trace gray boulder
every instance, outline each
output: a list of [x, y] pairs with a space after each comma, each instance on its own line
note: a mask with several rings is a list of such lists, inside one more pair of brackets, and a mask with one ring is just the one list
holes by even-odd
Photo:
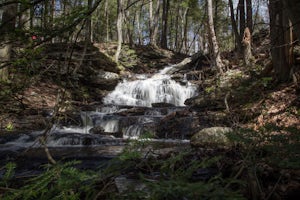
[[206, 128], [201, 130], [197, 133], [193, 135], [190, 141], [192, 147], [201, 147], [206, 148], [204, 147], [215, 148], [224, 148], [229, 147], [233, 144], [232, 143], [229, 139], [226, 134], [227, 134], [234, 131], [232, 129], [228, 127], [209, 127], [211, 128]]

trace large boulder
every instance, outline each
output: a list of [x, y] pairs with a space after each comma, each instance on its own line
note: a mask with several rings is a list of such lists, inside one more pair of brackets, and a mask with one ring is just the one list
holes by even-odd
[[227, 136], [228, 133], [233, 132], [233, 129], [232, 129], [228, 127], [209, 127], [211, 128], [206, 128], [201, 130], [197, 133], [193, 135], [190, 141], [191, 145], [194, 147], [199, 147], [208, 148], [206, 147], [213, 148], [223, 148], [230, 147], [232, 144], [228, 137]]
[[158, 125], [157, 126], [156, 135], [158, 138], [179, 139], [188, 139], [194, 134], [198, 124], [198, 118], [194, 116], [193, 116], [191, 112], [187, 110], [182, 110], [180, 111], [176, 111], [169, 114], [160, 120]]

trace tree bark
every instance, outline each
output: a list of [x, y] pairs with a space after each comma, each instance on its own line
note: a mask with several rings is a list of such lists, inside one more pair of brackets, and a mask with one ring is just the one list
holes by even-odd
[[213, 66], [216, 67], [219, 72], [219, 73], [223, 73], [223, 64], [220, 55], [219, 48], [217, 40], [215, 33], [214, 26], [213, 18], [212, 5], [212, 0], [207, 0], [207, 7], [209, 32], [209, 38], [212, 45], [212, 58]]
[[[92, 41], [92, 28], [91, 13], [88, 17], [87, 15], [86, 26], [86, 28], [85, 39], [87, 43], [91, 43]], [[92, 9], [92, 4], [93, 0], [88, 0], [88, 8], [89, 10]]]
[[246, 0], [246, 5], [247, 21], [247, 27], [249, 28], [251, 35], [253, 32], [253, 20], [252, 5], [252, 0]]
[[167, 37], [168, 33], [167, 35], [168, 25], [168, 19], [169, 7], [170, 1], [168, 0], [163, 0], [163, 5], [162, 22], [162, 30], [161, 43], [161, 47], [165, 49], [167, 49]]
[[[246, 27], [245, 22], [245, 5], [244, 0], [239, 0], [238, 6], [239, 16], [239, 24], [240, 32], [239, 30], [241, 37]], [[240, 41], [237, 42], [241, 43], [242, 42], [241, 39], [242, 39], [240, 36]]]
[[290, 75], [291, 65], [290, 61], [291, 53], [292, 52], [287, 49], [291, 48], [291, 39], [289, 32], [289, 24], [287, 16], [283, 12], [283, 2], [276, 0], [270, 0], [269, 4], [270, 24], [271, 47], [271, 53], [273, 66], [277, 80], [281, 82], [284, 82], [288, 80]]
[[237, 50], [237, 52], [241, 52], [242, 47], [240, 41], [241, 41], [240, 36], [237, 25], [235, 18], [234, 10], [233, 5], [233, 4], [232, 0], [229, 0], [229, 5], [231, 17], [232, 28], [235, 36], [235, 43]]
[[118, 43], [117, 50], [115, 54], [115, 60], [118, 64], [120, 53], [121, 53], [121, 49], [123, 40], [122, 31], [123, 15], [123, 0], [117, 0], [117, 29], [118, 39]]
[[151, 24], [150, 31], [150, 44], [154, 46], [157, 46], [157, 42], [158, 26], [159, 17], [160, 7], [160, 0], [157, 0], [156, 5], [155, 12], [153, 16], [153, 10], [152, 12], [153, 6], [153, 1], [151, 0], [150, 3], [149, 9], [151, 14], [149, 15], [150, 19], [150, 26]]
[[288, 9], [284, 12], [287, 13], [292, 23], [292, 25], [294, 29], [297, 36], [297, 39], [300, 40], [300, 1], [298, 0], [281, 0], [283, 3], [285, 9]]
[[247, 27], [246, 27], [244, 32], [243, 41], [242, 41], [244, 48], [244, 64], [247, 66], [251, 66], [253, 58], [251, 50], [251, 36], [250, 29]]
[[9, 36], [10, 37], [14, 32], [16, 23], [17, 11], [17, 4], [10, 4], [3, 7], [2, 21], [2, 25], [4, 25], [0, 27], [0, 81], [7, 81], [9, 77], [8, 67], [6, 66], [9, 61], [10, 61], [11, 57], [12, 44], [11, 44]]

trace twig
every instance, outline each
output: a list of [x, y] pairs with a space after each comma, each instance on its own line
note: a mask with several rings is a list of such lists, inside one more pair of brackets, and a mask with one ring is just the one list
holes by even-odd
[[229, 105], [228, 106], [228, 101], [227, 100], [230, 94], [230, 92], [229, 90], [225, 96], [224, 101], [226, 108], [226, 110], [229, 114], [230, 110]]
[[270, 199], [272, 195], [277, 187], [282, 177], [282, 174], [281, 174], [274, 186], [271, 192], [270, 192], [265, 200], [266, 200]]
[[51, 164], [55, 165], [56, 163], [56, 161], [55, 161], [50, 153], [50, 152], [45, 142], [45, 137], [43, 136], [39, 138], [40, 143], [43, 145], [45, 152], [47, 156], [47, 158], [50, 162]]

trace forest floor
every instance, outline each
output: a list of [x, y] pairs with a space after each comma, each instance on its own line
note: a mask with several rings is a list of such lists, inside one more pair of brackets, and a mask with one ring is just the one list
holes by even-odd
[[[262, 52], [258, 50], [253, 56], [257, 57], [256, 64], [251, 67], [244, 67], [241, 60], [236, 58], [232, 53], [223, 54], [223, 59], [228, 60], [227, 65], [228, 71], [222, 76], [212, 73], [208, 69], [209, 61], [202, 57], [199, 63], [205, 64], [208, 66], [192, 66], [183, 70], [197, 77], [203, 76], [201, 80], [191, 80], [200, 85], [200, 91], [207, 97], [201, 105], [201, 112], [211, 115], [212, 123], [216, 126], [229, 126], [243, 128], [249, 128], [262, 134], [271, 130], [273, 135], [284, 134], [291, 136], [285, 143], [276, 143], [276, 148], [272, 149], [272, 153], [265, 149], [260, 149], [260, 145], [269, 141], [265, 140], [257, 142], [259, 146], [251, 144], [251, 148], [257, 148], [261, 150], [251, 155], [251, 159], [239, 155], [233, 150], [225, 151], [226, 158], [231, 157], [226, 162], [231, 164], [224, 164], [223, 169], [234, 167], [238, 163], [247, 161], [248, 169], [253, 169], [257, 167], [262, 170], [253, 175], [249, 172], [245, 172], [241, 175], [238, 171], [236, 175], [253, 183], [248, 185], [249, 193], [245, 195], [250, 199], [261, 198], [263, 194], [265, 199], [282, 199], [285, 195], [286, 199], [295, 199], [299, 193], [300, 184], [299, 155], [299, 143], [300, 117], [300, 103], [299, 86], [292, 81], [285, 83], [279, 83], [272, 78], [272, 71], [265, 72], [265, 67], [269, 60], [268, 56], [261, 56]], [[0, 100], [3, 102], [0, 114], [0, 128], [1, 132], [32, 130], [38, 130], [47, 126], [49, 113], [57, 102], [58, 91], [64, 88], [57, 83], [57, 77], [53, 76], [37, 76], [31, 79], [22, 90], [15, 93], [16, 88], [10, 83], [4, 86], [7, 90], [6, 97]], [[167, 65], [178, 63], [187, 56], [149, 46], [139, 46], [132, 48], [124, 46], [121, 56], [120, 62], [125, 70], [120, 75], [125, 76], [129, 73], [153, 73]], [[98, 88], [85, 89], [92, 86], [85, 86], [79, 84], [77, 93], [71, 92], [72, 88], [67, 89], [65, 93], [67, 99], [61, 111], [66, 113], [79, 107], [92, 105], [104, 96], [107, 91], [101, 92], [98, 96], [90, 93]], [[94, 44], [98, 49], [107, 55], [113, 56], [116, 45]], [[277, 160], [268, 161], [274, 152], [281, 161], [286, 161], [285, 165], [276, 165]], [[288, 149], [290, 144], [294, 144], [296, 141], [296, 148]], [[257, 185], [257, 176], [262, 185]], [[294, 141], [293, 133], [297, 134]], [[268, 156], [255, 155], [260, 153]], [[193, 106], [196, 110], [199, 105]], [[215, 121], [221, 116], [221, 120]], [[253, 135], [254, 141], [258, 141]], [[203, 152], [207, 155], [212, 153]], [[217, 111], [215, 105], [219, 106]], [[280, 126], [280, 130], [275, 128]]]

